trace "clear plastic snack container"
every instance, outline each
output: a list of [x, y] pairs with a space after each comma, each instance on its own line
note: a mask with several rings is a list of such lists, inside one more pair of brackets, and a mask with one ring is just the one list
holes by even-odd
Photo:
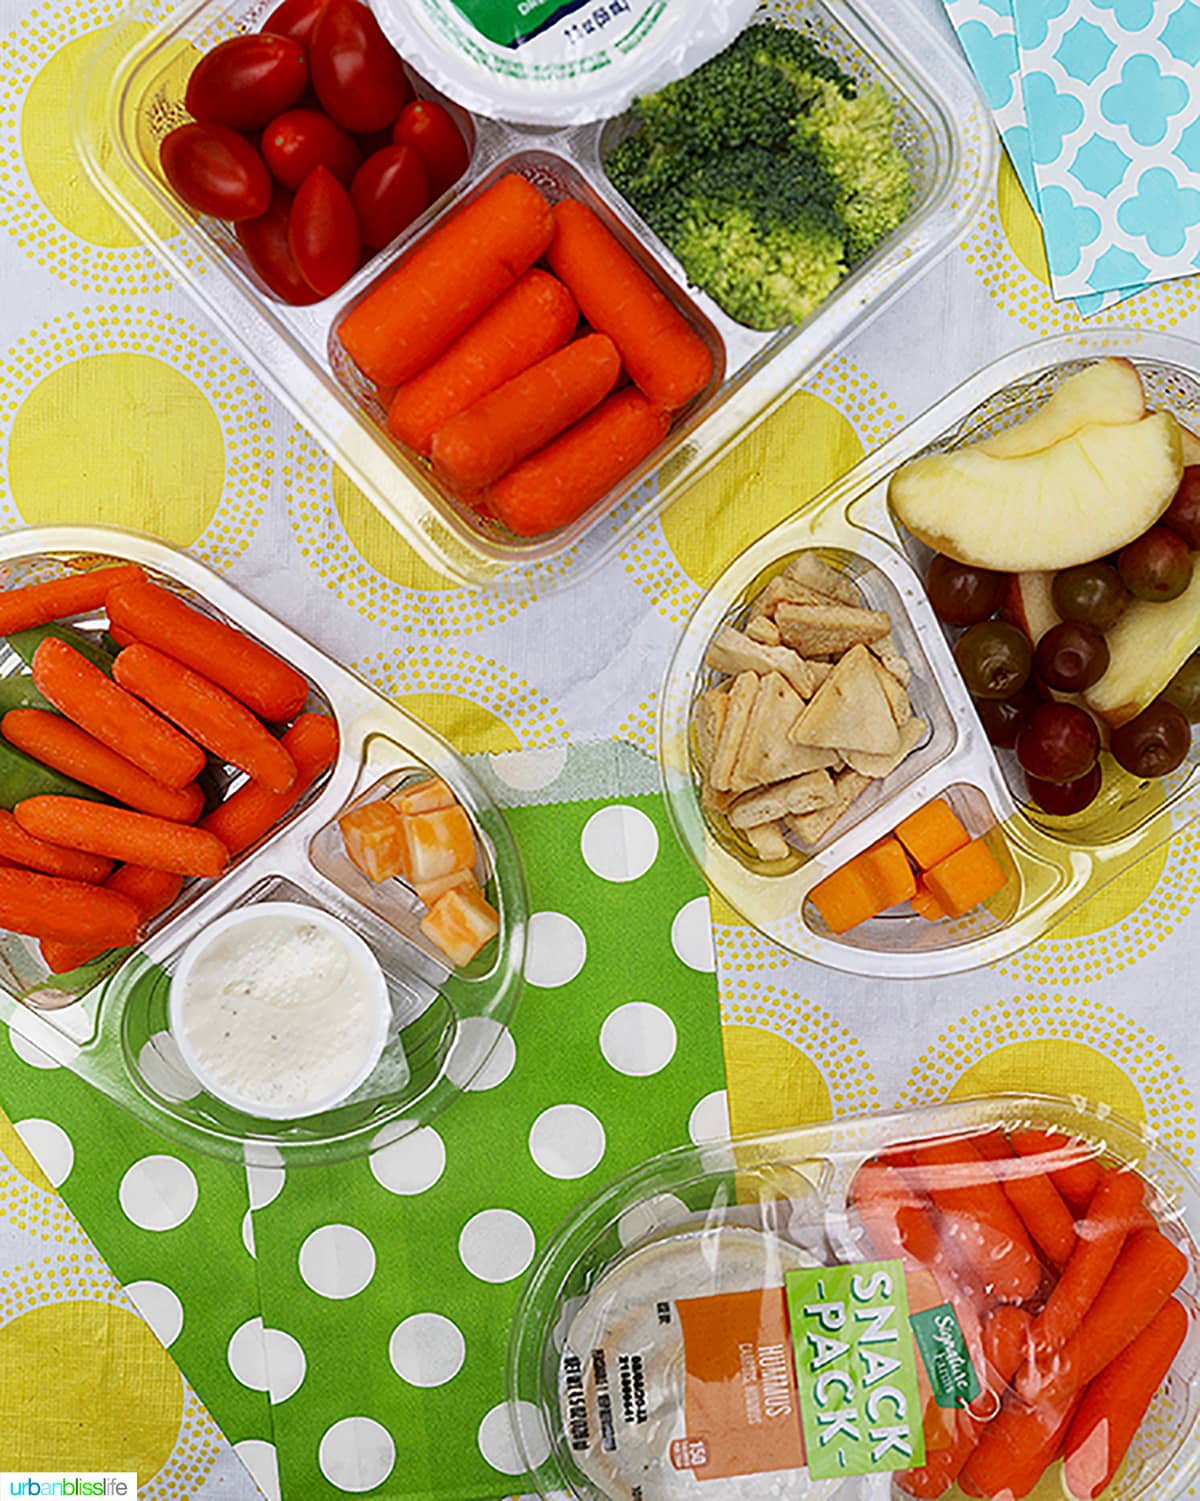
[[[896, 104], [897, 138], [911, 169], [915, 191], [910, 216], [803, 324], [760, 333], [735, 322], [705, 295], [688, 291], [681, 267], [608, 181], [602, 164], [628, 129], [626, 117], [562, 128], [517, 125], [465, 111], [409, 69], [416, 93], [448, 104], [472, 151], [466, 175], [333, 295], [309, 307], [288, 307], [258, 281], [227, 224], [193, 216], [168, 189], [157, 162], [162, 137], [188, 119], [182, 100], [190, 70], [205, 52], [232, 35], [261, 27], [271, 0], [140, 0], [127, 21], [104, 40], [81, 87], [75, 130], [86, 170], [113, 206], [150, 245], [240, 354], [405, 540], [442, 573], [463, 583], [541, 589], [582, 576], [769, 414], [816, 364], [848, 340], [951, 247], [975, 213], [995, 171], [996, 141], [968, 74], [944, 40], [902, 0], [764, 0], [758, 15], [801, 28], [858, 80], [879, 82]], [[714, 356], [714, 378], [677, 417], [659, 449], [579, 519], [545, 536], [519, 539], [462, 504], [433, 482], [428, 464], [404, 450], [386, 432], [381, 397], [351, 362], [337, 335], [341, 319], [433, 226], [510, 171], [524, 175], [552, 202], [569, 195], [589, 204], [701, 334]], [[390, 15], [391, 40], [399, 44], [395, 14]]]
[[509, 1390], [518, 1445], [538, 1495], [616, 1501], [667, 1501], [708, 1495], [881, 1501], [963, 1494], [1015, 1501], [1028, 1495], [1167, 1501], [1187, 1494], [1200, 1466], [1200, 1330], [1197, 1326], [1199, 1184], [1156, 1138], [1092, 1102], [1013, 1093], [668, 1151], [599, 1190], [561, 1224], [525, 1283], [509, 1343]]
[[[154, 1129], [184, 1146], [235, 1160], [294, 1163], [323, 1162], [367, 1152], [426, 1124], [459, 1097], [486, 1062], [493, 1042], [519, 1002], [528, 908], [523, 871], [506, 822], [464, 763], [436, 734], [315, 648], [208, 568], [167, 544], [116, 528], [66, 526], [24, 530], [0, 540], [0, 562], [11, 588], [107, 563], [138, 563], [151, 580], [278, 654], [309, 681], [308, 710], [332, 716], [340, 742], [335, 760], [268, 833], [213, 879], [188, 879], [174, 904], [148, 925], [145, 940], [62, 976], [50, 974], [34, 939], [0, 932], [0, 1012], [14, 1036], [44, 1052]], [[259, 1118], [208, 1095], [186, 1067], [169, 1028], [168, 1009], [173, 975], [192, 939], [235, 910], [281, 902], [302, 904], [336, 919], [366, 943], [383, 972], [391, 1014], [385, 1047], [373, 1071], [345, 1102], [323, 1112], [286, 1119]], [[476, 878], [500, 916], [499, 936], [465, 966], [453, 966], [418, 926], [423, 909], [414, 891], [396, 879], [374, 885], [350, 862], [337, 822], [342, 813], [434, 776], [442, 778], [468, 815], [477, 842]], [[0, 679], [29, 669], [5, 640], [0, 645]], [[205, 775], [224, 795], [243, 774], [212, 764]], [[70, 622], [100, 644], [105, 620], [100, 612]]]
[[[1048, 338], [1005, 356], [965, 382], [809, 504], [779, 524], [732, 562], [695, 610], [667, 674], [660, 710], [660, 776], [674, 830], [711, 885], [745, 920], [796, 955], [851, 973], [899, 977], [935, 976], [988, 964], [1030, 944], [1110, 880], [1191, 823], [1200, 811], [1200, 747], [1194, 742], [1181, 766], [1162, 779], [1138, 779], [1102, 753], [1103, 789], [1090, 807], [1069, 816], [1051, 816], [1030, 801], [1014, 753], [991, 746], [952, 653], [954, 635], [934, 615], [922, 581], [932, 551], [903, 530], [888, 506], [888, 480], [901, 465], [921, 455], [980, 441], [1037, 410], [1066, 378], [1103, 356], [1126, 357], [1141, 375], [1148, 411], [1170, 411], [1186, 429], [1200, 425], [1200, 364], [1196, 345], [1183, 338], [1134, 330], [1105, 330]], [[863, 606], [889, 614], [895, 646], [912, 671], [907, 697], [924, 726], [918, 743], [891, 773], [870, 783], [829, 830], [809, 845], [791, 839], [784, 857], [765, 860], [725, 817], [704, 806], [698, 708], [702, 694], [719, 679], [704, 660], [721, 627], [744, 625], [766, 583], [807, 552], [852, 583]], [[900, 905], [839, 934], [829, 929], [809, 898], [814, 886], [938, 798], [947, 803], [971, 838], [981, 840], [1007, 877], [999, 892], [964, 915], [931, 922]]]

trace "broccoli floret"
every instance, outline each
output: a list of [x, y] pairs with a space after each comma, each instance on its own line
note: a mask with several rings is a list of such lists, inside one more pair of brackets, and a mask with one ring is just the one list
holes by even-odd
[[859, 92], [851, 79], [798, 30], [763, 22], [746, 29], [729, 47], [689, 76], [634, 104], [633, 114], [641, 128], [611, 153], [605, 166], [611, 181], [678, 257], [692, 283], [709, 294], [733, 317], [756, 328], [773, 328], [805, 318], [869, 250], [901, 220], [909, 205], [907, 166], [891, 142], [893, 121], [889, 100], [875, 87]]
[[764, 23], [746, 28], [730, 46], [693, 73], [634, 103], [633, 110], [654, 143], [675, 153], [704, 155], [752, 144], [773, 150], [784, 149], [805, 104], [823, 85], [852, 96], [853, 82], [797, 31]]
[[644, 216], [655, 213], [658, 232], [684, 267], [691, 281], [705, 290], [738, 321], [760, 330], [801, 321], [829, 294], [846, 273], [842, 228], [834, 206], [835, 184], [825, 176], [811, 151], [795, 148], [787, 158], [791, 170], [781, 175], [777, 156], [751, 146], [735, 156], [725, 155], [698, 164], [688, 180], [654, 200], [635, 205]]
[[911, 206], [912, 186], [907, 164], [893, 138], [895, 118], [892, 102], [880, 86], [868, 86], [851, 99], [826, 82], [799, 127], [804, 138], [812, 142], [826, 171], [837, 185], [837, 207], [846, 228], [847, 255], [851, 265], [857, 264], [905, 219]]

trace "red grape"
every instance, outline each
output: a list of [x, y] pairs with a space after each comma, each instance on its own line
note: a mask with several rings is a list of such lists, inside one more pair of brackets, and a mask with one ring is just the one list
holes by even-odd
[[1027, 786], [1030, 797], [1046, 813], [1057, 816], [1065, 816], [1078, 813], [1091, 804], [1100, 791], [1102, 780], [1101, 768], [1098, 762], [1084, 776], [1072, 782], [1058, 783], [1027, 776]]
[[946, 624], [953, 626], [968, 626], [988, 619], [1002, 604], [1008, 575], [960, 563], [940, 554], [935, 554], [926, 573], [925, 585], [934, 613]]
[[1054, 608], [1063, 620], [1083, 622], [1103, 631], [1111, 629], [1123, 613], [1129, 601], [1129, 595], [1116, 568], [1105, 561], [1095, 561], [1060, 570], [1052, 581], [1052, 600]]
[[1154, 602], [1165, 602], [1180, 596], [1190, 584], [1192, 573], [1192, 558], [1186, 542], [1175, 532], [1162, 525], [1155, 525], [1120, 551], [1118, 569], [1125, 585], [1136, 598]]
[[1191, 730], [1186, 716], [1174, 705], [1160, 698], [1123, 726], [1113, 731], [1110, 746], [1113, 756], [1124, 769], [1139, 778], [1155, 778], [1164, 776], [1177, 768], [1187, 756], [1191, 743]]
[[967, 687], [972, 694], [982, 698], [1008, 698], [1018, 691], [1028, 679], [1032, 666], [1033, 648], [1025, 633], [1010, 623], [998, 621], [984, 621], [968, 628], [955, 644], [954, 655]]
[[1052, 627], [1039, 639], [1034, 658], [1034, 668], [1039, 678], [1052, 689], [1072, 693], [1081, 692], [1097, 683], [1109, 666], [1110, 652], [1104, 636], [1093, 626], [1079, 622], [1066, 621]]
[[1027, 774], [1039, 780], [1060, 783], [1074, 782], [1085, 776], [1096, 763], [1100, 747], [1100, 736], [1096, 723], [1086, 711], [1074, 705], [1058, 703], [1047, 703], [1039, 706], [1018, 733], [1015, 746], [1018, 761]]
[[1042, 701], [1031, 683], [1027, 682], [1012, 696], [1006, 699], [975, 698], [974, 704], [989, 741], [996, 748], [1011, 749], [1015, 743], [1016, 734]]

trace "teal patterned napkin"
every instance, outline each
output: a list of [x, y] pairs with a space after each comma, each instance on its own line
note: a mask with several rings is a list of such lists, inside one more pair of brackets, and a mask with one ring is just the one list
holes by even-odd
[[1190, 273], [1200, 266], [1200, 4], [1195, 0], [1012, 0], [1031, 150], [1054, 285], [1058, 296], [1077, 296], [1163, 281]]
[[[1012, 0], [944, 0], [945, 7], [968, 61], [983, 92], [1024, 193], [1041, 220], [1050, 261], [1051, 227], [1047, 225], [1035, 173], [1032, 145], [1023, 89]], [[1114, 291], [1085, 293], [1075, 299], [1077, 310], [1086, 318], [1145, 289], [1140, 283]], [[1051, 198], [1052, 214], [1059, 200]]]

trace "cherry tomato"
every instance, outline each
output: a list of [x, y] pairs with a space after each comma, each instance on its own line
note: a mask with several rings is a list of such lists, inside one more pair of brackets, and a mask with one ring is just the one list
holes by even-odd
[[393, 145], [375, 153], [360, 166], [354, 177], [350, 191], [364, 241], [370, 248], [377, 249], [389, 243], [429, 205], [430, 190], [427, 172], [420, 156], [409, 147]]
[[290, 38], [303, 47], [307, 47], [317, 20], [327, 0], [284, 0], [270, 14], [260, 28], [261, 32]]
[[424, 99], [415, 99], [405, 106], [392, 130], [395, 144], [411, 146], [420, 154], [429, 175], [432, 198], [437, 198], [463, 174], [468, 164], [469, 157], [466, 142], [449, 112], [436, 102]]
[[361, 245], [359, 226], [350, 195], [327, 168], [318, 165], [304, 181], [294, 198], [289, 219], [288, 242], [295, 263], [307, 283], [323, 297], [332, 294], [352, 275], [359, 265]]
[[318, 300], [318, 295], [301, 276], [290, 251], [288, 235], [292, 195], [279, 184], [274, 184], [268, 211], [257, 218], [240, 221], [235, 227], [235, 234], [252, 267], [271, 290], [286, 303], [297, 306], [308, 305]]
[[266, 212], [271, 198], [271, 181], [265, 165], [251, 143], [231, 129], [220, 125], [186, 124], [169, 133], [160, 144], [160, 161], [167, 180], [178, 196], [194, 211], [233, 221], [254, 218]]
[[316, 166], [323, 165], [345, 186], [349, 185], [361, 161], [361, 153], [353, 138], [319, 110], [295, 109], [276, 117], [264, 130], [261, 148], [264, 159], [273, 176], [286, 187], [295, 191]]
[[184, 100], [189, 113], [200, 123], [222, 125], [239, 130], [254, 130], [296, 102], [307, 84], [308, 69], [304, 51], [294, 40], [273, 35], [253, 34], [230, 38], [202, 57], [189, 77]]
[[370, 10], [358, 0], [327, 0], [313, 32], [309, 48], [313, 82], [323, 109], [339, 124], [352, 132], [370, 132], [392, 125], [411, 93], [401, 60], [386, 38]]

